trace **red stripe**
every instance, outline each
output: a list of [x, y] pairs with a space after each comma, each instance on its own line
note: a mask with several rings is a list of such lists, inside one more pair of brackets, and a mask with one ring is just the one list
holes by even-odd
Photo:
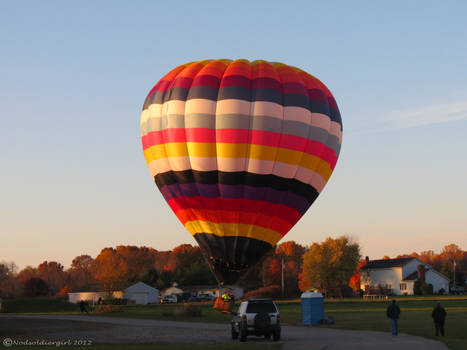
[[291, 82], [287, 82], [282, 85], [283, 93], [286, 94], [300, 94], [309, 97], [308, 92], [306, 86], [301, 83]]
[[252, 89], [272, 89], [281, 92], [283, 91], [281, 83], [276, 79], [267, 77], [260, 77], [253, 80], [252, 81]]
[[208, 86], [218, 89], [221, 82], [221, 79], [217, 78], [216, 76], [210, 75], [201, 74], [201, 75], [196, 76], [191, 87], [202, 86]]
[[190, 89], [190, 86], [191, 88], [193, 82], [193, 78], [189, 77], [179, 77], [175, 79], [174, 82], [173, 86], [170, 87], [173, 88], [181, 88]]
[[260, 130], [230, 129], [221, 129], [189, 128], [185, 129], [179, 128], [170, 128], [159, 131], [154, 131], [149, 133], [142, 137], [143, 149], [146, 149], [154, 145], [158, 145], [166, 143], [179, 142], [229, 143], [248, 143], [258, 145], [284, 148], [301, 152], [316, 156], [329, 163], [333, 170], [337, 160], [337, 158], [334, 151], [321, 143], [301, 137], [293, 135], [281, 134], [273, 132]]
[[244, 75], [228, 75], [223, 78], [220, 85], [220, 88], [231, 86], [237, 86], [244, 87], [250, 89], [251, 87], [251, 80], [247, 77]]
[[217, 211], [221, 210], [237, 212], [254, 213], [260, 213], [268, 216], [277, 217], [293, 225], [301, 218], [301, 214], [295, 209], [282, 205], [260, 200], [251, 200], [243, 198], [226, 198], [218, 197], [212, 198], [199, 196], [193, 197], [186, 197], [180, 196], [169, 200], [168, 203], [172, 210], [176, 213], [180, 210], [185, 210], [189, 209], [196, 210], [210, 210]]
[[187, 222], [197, 220], [214, 222], [215, 223], [236, 223], [241, 224], [254, 225], [274, 230], [284, 235], [293, 227], [293, 224], [277, 217], [267, 215], [260, 213], [228, 211], [224, 210], [217, 210], [214, 212], [211, 210], [201, 209], [189, 210], [179, 210], [176, 214], [180, 221], [184, 224]]

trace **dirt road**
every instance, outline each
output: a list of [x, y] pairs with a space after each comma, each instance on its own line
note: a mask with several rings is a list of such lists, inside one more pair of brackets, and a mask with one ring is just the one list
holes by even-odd
[[[185, 322], [108, 317], [72, 315], [9, 315], [0, 315], [1, 338], [26, 339], [32, 337], [53, 340], [57, 339], [90, 340], [94, 343], [228, 343], [233, 342], [230, 338], [230, 326], [226, 324], [220, 324]], [[397, 337], [392, 337], [390, 333], [363, 331], [351, 331], [323, 328], [283, 326], [281, 342], [284, 350], [336, 350], [341, 349], [370, 350], [400, 350], [420, 348], [424, 350], [447, 350], [448, 348], [442, 343], [423, 338], [401, 334]], [[267, 342], [263, 338], [249, 337], [248, 341], [262, 343]]]

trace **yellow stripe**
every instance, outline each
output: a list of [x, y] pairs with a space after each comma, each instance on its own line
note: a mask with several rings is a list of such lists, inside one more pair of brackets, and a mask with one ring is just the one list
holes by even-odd
[[332, 170], [330, 164], [316, 156], [293, 150], [282, 148], [267, 146], [230, 143], [208, 143], [181, 142], [177, 143], [169, 143], [151, 146], [144, 151], [147, 164], [153, 160], [171, 157], [184, 157], [188, 156], [197, 157], [243, 158], [244, 158], [249, 146], [248, 157], [254, 159], [270, 161], [276, 161], [296, 166], [300, 166], [317, 172], [327, 181], [332, 174]]
[[254, 225], [231, 223], [215, 223], [208, 221], [197, 220], [184, 223], [186, 228], [193, 236], [197, 233], [207, 233], [222, 237], [229, 236], [240, 236], [264, 241], [269, 243], [274, 246], [282, 237], [282, 235], [276, 231], [262, 227]]

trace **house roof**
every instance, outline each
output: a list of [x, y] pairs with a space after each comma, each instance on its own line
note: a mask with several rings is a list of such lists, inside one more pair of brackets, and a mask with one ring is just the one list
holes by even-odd
[[96, 283], [91, 283], [93, 284], [88, 284], [82, 287], [73, 290], [69, 293], [76, 293], [95, 292], [102, 292], [106, 291], [103, 285]]
[[188, 291], [198, 291], [200, 290], [219, 289], [219, 286], [217, 285], [191, 285], [189, 286], [180, 286], [181, 289]]
[[123, 291], [126, 293], [142, 291], [153, 291], [157, 292], [159, 291], [155, 288], [148, 285], [143, 282], [138, 282], [130, 286]]
[[416, 281], [414, 280], [418, 279], [418, 273], [419, 272], [415, 271], [414, 272], [410, 274], [403, 279], [403, 281]]
[[374, 269], [384, 269], [396, 267], [401, 267], [405, 265], [409, 262], [415, 259], [411, 257], [409, 258], [388, 259], [374, 260], [373, 260], [368, 263], [362, 267], [361, 266], [361, 270]]

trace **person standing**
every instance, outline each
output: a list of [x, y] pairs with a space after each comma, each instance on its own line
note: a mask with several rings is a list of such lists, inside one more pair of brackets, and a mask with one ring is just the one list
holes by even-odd
[[387, 308], [386, 313], [387, 317], [390, 319], [390, 323], [393, 337], [398, 335], [398, 320], [400, 313], [400, 308], [396, 304], [396, 300], [392, 300], [392, 301], [391, 305]]
[[439, 302], [438, 302], [432, 313], [432, 317], [434, 321], [435, 327], [436, 336], [438, 336], [440, 332], [442, 337], [443, 335], [444, 337], [444, 328], [445, 318], [447, 314], [445, 310], [441, 305]]
[[82, 313], [86, 313], [88, 316], [89, 314], [86, 308], [86, 302], [84, 300], [80, 300], [79, 304], [80, 312]]

